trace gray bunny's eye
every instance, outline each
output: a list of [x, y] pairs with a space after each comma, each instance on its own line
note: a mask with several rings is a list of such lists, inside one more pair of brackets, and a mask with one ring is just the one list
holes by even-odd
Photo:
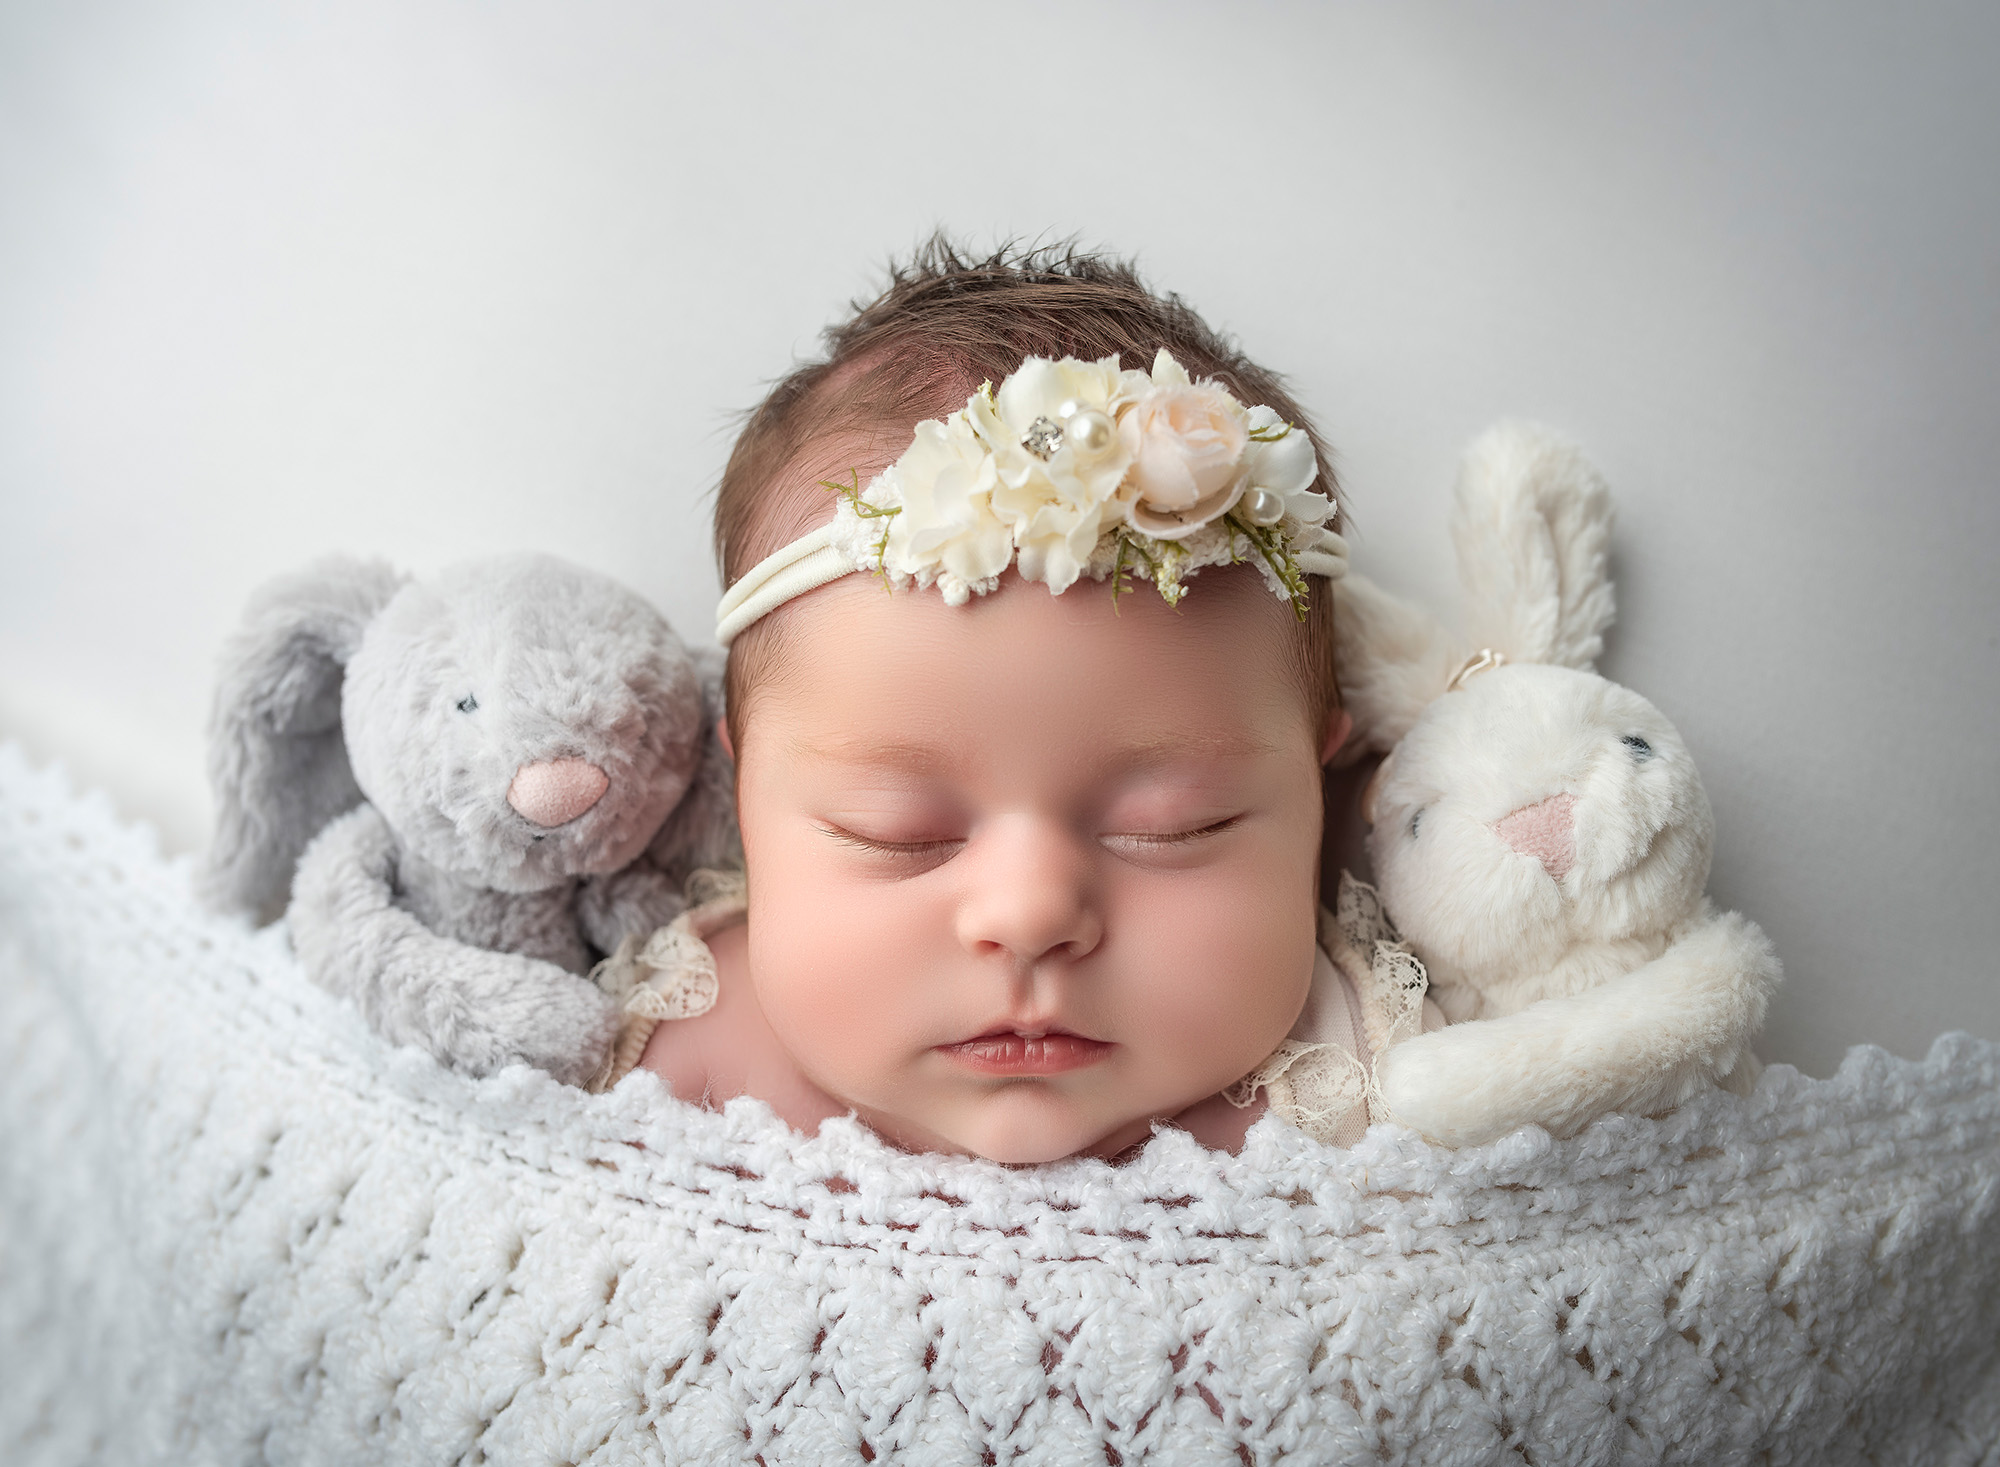
[[1643, 763], [1655, 757], [1655, 751], [1652, 745], [1644, 738], [1634, 735], [1627, 735], [1622, 737], [1621, 741], [1636, 762]]
[[458, 711], [469, 714], [477, 710], [479, 706], [476, 695], [468, 694], [465, 698], [461, 699], [456, 705]]

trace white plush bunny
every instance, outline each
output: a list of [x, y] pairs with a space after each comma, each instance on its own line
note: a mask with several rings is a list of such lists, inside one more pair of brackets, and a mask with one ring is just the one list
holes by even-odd
[[1606, 1112], [1660, 1113], [1711, 1083], [1746, 1093], [1758, 1069], [1749, 1047], [1781, 972], [1767, 938], [1741, 915], [1717, 913], [1704, 898], [1714, 826], [1695, 764], [1672, 724], [1644, 698], [1591, 672], [1614, 609], [1606, 562], [1612, 511], [1604, 483], [1575, 447], [1545, 428], [1507, 423], [1486, 433], [1467, 450], [1452, 517], [1471, 636], [1457, 644], [1434, 619], [1354, 575], [1339, 583], [1343, 687], [1362, 748], [1391, 749], [1364, 796], [1371, 857], [1385, 905], [1430, 973], [1431, 991], [1453, 1026], [1406, 1041], [1379, 1056], [1376, 1076], [1393, 1117], [1450, 1146], [1479, 1144], [1531, 1123], [1567, 1136]]

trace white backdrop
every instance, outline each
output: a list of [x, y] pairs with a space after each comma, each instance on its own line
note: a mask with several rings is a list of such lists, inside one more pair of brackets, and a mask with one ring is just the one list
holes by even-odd
[[1445, 498], [1460, 443], [1496, 415], [1531, 414], [1580, 435], [1619, 491], [1622, 616], [1605, 669], [1661, 704], [1701, 758], [1721, 828], [1713, 891], [1767, 926], [1790, 970], [1768, 1049], [1819, 1073], [1863, 1038], [1912, 1054], [1947, 1027], [2000, 1038], [1995, 832], [2000, 815], [2000, 514], [1991, 469], [2000, 448], [1999, 12], [1970, 6], [1886, 15], [1870, 7], [1099, 4], [709, 6], [349, 0], [342, 4], [6, 5], [0, 20], [0, 734], [62, 759], [186, 849], [205, 839], [201, 741], [212, 652], [255, 582], [333, 548], [379, 552], [414, 570], [505, 547], [542, 546], [629, 579], [696, 637], [712, 624], [705, 504], [739, 411], [896, 252], [939, 223], [972, 238], [1070, 233], [1127, 252], [1294, 380], [1338, 447], [1367, 569], [1397, 589], [1450, 598]]

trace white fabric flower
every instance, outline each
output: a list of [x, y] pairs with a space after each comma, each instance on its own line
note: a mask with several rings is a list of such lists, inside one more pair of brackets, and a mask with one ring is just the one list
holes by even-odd
[[[1024, 578], [1043, 581], [1058, 594], [1083, 574], [1103, 530], [1123, 516], [1117, 496], [1130, 464], [1130, 454], [1120, 437], [1097, 455], [1083, 453], [1061, 433], [1067, 410], [1099, 412], [1112, 419], [1148, 381], [1142, 373], [1120, 371], [1116, 356], [1097, 361], [1029, 359], [992, 394], [981, 392], [968, 403], [966, 417], [992, 455], [997, 480], [991, 499], [994, 514], [1010, 528]], [[1046, 457], [1027, 446], [1032, 434], [1055, 443]]]
[[920, 422], [909, 450], [877, 479], [870, 497], [884, 504], [901, 504], [900, 512], [887, 522], [888, 540], [882, 568], [926, 584], [935, 579], [949, 604], [962, 604], [972, 592], [990, 590], [1014, 556], [1011, 529], [992, 511], [991, 496], [998, 483], [994, 460], [962, 411], [945, 420]]
[[1332, 503], [1322, 495], [1305, 493], [1318, 477], [1318, 464], [1308, 434], [1289, 425], [1273, 409], [1262, 405], [1248, 409], [1247, 422], [1249, 440], [1245, 452], [1245, 489], [1262, 488], [1275, 493], [1291, 507], [1296, 495], [1302, 509], [1308, 501], [1317, 501], [1330, 507]]
[[1092, 457], [1079, 454], [1066, 440], [1046, 459], [1029, 450], [1023, 441], [1039, 421], [1062, 427], [1065, 406], [1102, 412], [1115, 419], [1126, 404], [1149, 384], [1143, 373], [1120, 370], [1117, 356], [1092, 363], [1069, 358], [1058, 361], [1030, 357], [991, 394], [979, 393], [967, 406], [975, 427], [993, 451], [1002, 482], [1017, 489], [1042, 478], [1055, 493], [1076, 503], [1101, 503], [1113, 497], [1131, 461], [1120, 443], [1112, 451]]

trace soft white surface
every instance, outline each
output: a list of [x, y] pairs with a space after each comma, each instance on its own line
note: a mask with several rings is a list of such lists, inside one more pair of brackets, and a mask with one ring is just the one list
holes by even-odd
[[475, 1082], [383, 1042], [300, 973], [277, 926], [257, 934], [197, 910], [182, 866], [0, 745], [0, 1457], [14, 1467], [80, 1463], [538, 1463], [991, 1464], [1496, 1463], [1972, 1467], [2000, 1446], [2000, 1046], [1954, 1035], [1920, 1064], [1859, 1048], [1828, 1082], [1775, 1067], [1746, 1101], [1713, 1090], [1660, 1121], [1611, 1116], [1566, 1143], [1533, 1129], [1459, 1153], [1382, 1126], [1341, 1152], [1267, 1117], [1234, 1159], [1170, 1131], [1122, 1169], [1091, 1160], [1031, 1169], [893, 1152], [846, 1120], [802, 1141], [755, 1101], [710, 1114], [672, 1100], [646, 1072], [595, 1098], [521, 1067]]
[[697, 636], [713, 612], [703, 506], [739, 411], [885, 256], [939, 221], [975, 235], [1071, 231], [1125, 249], [1295, 379], [1331, 434], [1357, 509], [1356, 563], [1395, 589], [1451, 594], [1443, 492], [1462, 441], [1499, 414], [1528, 414], [1577, 433], [1619, 494], [1622, 619], [1603, 670], [1655, 700], [1689, 737], [1719, 814], [1716, 898], [1765, 925], [1790, 970], [1767, 1047], [1820, 1073], [1859, 1038], [1914, 1055], [1947, 1027], [2000, 1037], [2000, 903], [1991, 899], [2000, 717], [1996, 367], [2000, 13], [1989, 7], [1103, 5], [584, 6], [357, 0], [347, 4], [8, 5], [0, 24], [0, 729], [69, 761], [187, 848], [204, 837], [200, 739], [211, 653], [254, 582], [333, 547], [382, 552], [419, 571], [487, 550], [549, 548], [629, 579]]

